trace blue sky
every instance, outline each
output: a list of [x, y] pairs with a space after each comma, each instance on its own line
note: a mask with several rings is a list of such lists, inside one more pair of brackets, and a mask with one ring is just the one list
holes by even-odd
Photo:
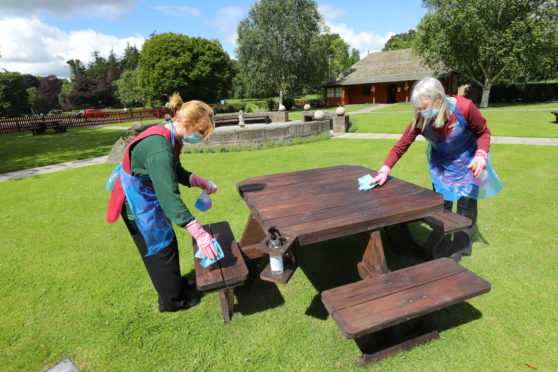
[[[0, 69], [43, 76], [53, 74], [63, 78], [69, 75], [65, 61], [73, 58], [88, 63], [92, 52], [96, 50], [106, 57], [112, 48], [119, 56], [127, 43], [140, 47], [151, 33], [173, 32], [219, 40], [231, 57], [235, 59], [236, 29], [239, 21], [247, 16], [254, 0], [209, 0], [205, 1], [183, 0], [153, 1], [129, 0], [0, 0]], [[414, 29], [426, 11], [419, 0], [395, 0], [391, 1], [369, 0], [326, 0], [317, 2], [319, 10], [331, 32], [337, 33], [364, 57], [367, 52], [378, 52], [392, 35]]]

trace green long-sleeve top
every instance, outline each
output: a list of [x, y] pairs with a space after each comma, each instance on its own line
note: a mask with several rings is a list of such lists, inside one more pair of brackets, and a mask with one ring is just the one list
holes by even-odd
[[[180, 160], [174, 157], [172, 144], [167, 139], [159, 135], [153, 135], [140, 140], [133, 148], [131, 152], [131, 167], [132, 175], [138, 177], [149, 176], [153, 184], [157, 197], [165, 215], [174, 223], [182, 228], [195, 219], [181, 199], [178, 184], [180, 184], [190, 187], [189, 179], [190, 173], [182, 167]], [[126, 201], [125, 206], [128, 217], [133, 218], [128, 202]]]

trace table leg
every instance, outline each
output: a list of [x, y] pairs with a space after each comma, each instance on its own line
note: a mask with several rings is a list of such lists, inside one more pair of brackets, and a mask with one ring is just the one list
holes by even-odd
[[239, 242], [240, 248], [242, 252], [247, 259], [253, 259], [262, 257], [264, 255], [261, 250], [262, 244], [264, 248], [267, 240], [267, 236], [255, 218], [254, 218], [252, 213], [250, 213], [243, 234], [241, 241]]
[[388, 273], [389, 271], [386, 264], [380, 230], [376, 230], [371, 232], [369, 231], [357, 234], [357, 239], [364, 251], [362, 261], [357, 264], [359, 275], [362, 279], [372, 278], [379, 275]]

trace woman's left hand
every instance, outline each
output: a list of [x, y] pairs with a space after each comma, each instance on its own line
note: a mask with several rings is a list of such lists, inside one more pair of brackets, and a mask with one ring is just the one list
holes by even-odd
[[216, 184], [210, 181], [204, 179], [194, 174], [191, 174], [189, 178], [190, 184], [192, 186], [201, 188], [207, 191], [208, 194], [212, 194], [216, 193], [218, 189]]
[[485, 151], [479, 150], [475, 153], [475, 154], [474, 158], [468, 166], [468, 168], [472, 170], [473, 172], [474, 177], [477, 178], [481, 175], [482, 170], [486, 168], [487, 153]]

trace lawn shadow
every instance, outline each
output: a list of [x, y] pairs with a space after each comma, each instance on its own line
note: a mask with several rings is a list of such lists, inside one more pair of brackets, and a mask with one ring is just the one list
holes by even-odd
[[241, 286], [234, 288], [234, 293], [238, 303], [234, 305], [234, 312], [239, 312], [244, 315], [248, 315], [275, 308], [283, 305], [285, 301], [276, 284], [271, 282], [260, 279], [259, 274], [267, 264], [267, 257], [261, 257], [263, 258], [251, 260], [246, 262], [250, 273], [247, 281]]
[[357, 264], [363, 256], [358, 246], [355, 237], [351, 236], [309, 245], [298, 249], [297, 259], [299, 267], [319, 293], [313, 298], [304, 314], [323, 320], [327, 319], [328, 313], [321, 300], [321, 292], [328, 289], [333, 288], [360, 280], [357, 270]]

